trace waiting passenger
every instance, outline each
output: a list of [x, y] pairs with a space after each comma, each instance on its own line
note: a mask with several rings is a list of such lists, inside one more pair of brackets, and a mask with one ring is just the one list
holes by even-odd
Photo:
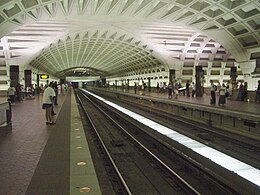
[[32, 95], [32, 90], [31, 86], [27, 86], [26, 89], [26, 95], [27, 97], [31, 97]]
[[174, 84], [174, 87], [175, 99], [178, 99], [179, 91], [179, 82], [178, 84], [177, 79]]
[[12, 86], [14, 85], [10, 85], [10, 87], [9, 87], [7, 92], [8, 94], [8, 96], [10, 100], [11, 104], [15, 104], [15, 97], [16, 89]]
[[21, 100], [24, 100], [25, 96], [25, 89], [23, 85], [21, 85]]
[[163, 89], [164, 87], [162, 82], [160, 82], [160, 93], [163, 93]]
[[224, 83], [223, 83], [220, 89], [219, 88], [219, 93], [220, 95], [218, 105], [220, 105], [224, 106], [224, 105], [226, 102], [226, 95], [225, 97], [226, 91], [226, 87]]
[[158, 93], [160, 89], [159, 82], [157, 82], [156, 91]]
[[54, 105], [58, 105], [58, 85], [56, 81], [53, 83], [52, 89], [53, 88], [55, 92]]
[[220, 91], [220, 90], [222, 86], [218, 80], [217, 88], [216, 86], [216, 92], [218, 92], [220, 96]]
[[35, 88], [32, 84], [31, 86], [31, 92], [32, 96], [35, 96]]
[[243, 97], [244, 86], [242, 81], [241, 81], [238, 89], [238, 93], [237, 100], [242, 101]]
[[229, 99], [230, 99], [233, 93], [233, 86], [231, 81], [229, 80], [226, 87], [227, 91], [229, 93], [229, 97], [228, 95]]
[[216, 104], [216, 93], [215, 93], [217, 89], [218, 88], [214, 85], [213, 80], [210, 80], [210, 88], [211, 98], [211, 102], [209, 103], [214, 104]]
[[168, 98], [172, 98], [173, 88], [171, 81], [168, 85]]
[[189, 80], [187, 80], [186, 85], [186, 93], [187, 97], [190, 97], [190, 88], [189, 90], [190, 86]]
[[247, 102], [248, 90], [248, 85], [246, 81], [244, 84], [243, 90], [241, 96], [241, 101], [242, 101], [246, 100]]
[[46, 119], [46, 125], [52, 125], [57, 124], [53, 121], [52, 114], [52, 110], [55, 94], [55, 92], [53, 88], [51, 87], [52, 83], [44, 90], [43, 96], [42, 109], [45, 109], [46, 111], [45, 115]]
[[21, 85], [19, 84], [17, 84], [16, 89], [16, 96], [18, 101], [21, 101]]
[[196, 90], [196, 86], [194, 82], [193, 81], [191, 85], [192, 89], [192, 97], [194, 97]]

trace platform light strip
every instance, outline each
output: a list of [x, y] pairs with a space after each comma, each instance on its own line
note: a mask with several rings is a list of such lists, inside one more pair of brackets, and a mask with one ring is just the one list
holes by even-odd
[[90, 92], [82, 89], [87, 93], [106, 103], [107, 104], [128, 115], [134, 119], [156, 131], [172, 139], [196, 152], [201, 155], [209, 159], [219, 165], [237, 174], [247, 180], [259, 186], [260, 186], [260, 170], [247, 164], [225, 154], [215, 149], [209, 147], [192, 139], [173, 130], [157, 123], [156, 122], [142, 116], [124, 108], [102, 98]]

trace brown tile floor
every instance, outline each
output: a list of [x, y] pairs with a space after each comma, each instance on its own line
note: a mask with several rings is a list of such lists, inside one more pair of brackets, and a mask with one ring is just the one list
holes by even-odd
[[64, 101], [64, 105], [61, 109], [56, 121], [56, 125], [49, 128], [50, 134], [47, 142], [43, 151], [42, 151], [40, 159], [35, 170], [32, 178], [26, 192], [27, 195], [36, 194], [38, 195], [43, 194], [69, 194], [70, 186], [70, 144], [71, 106], [71, 99], [69, 94], [68, 96]]
[[[29, 184], [47, 141], [49, 137], [50, 133], [55, 127], [46, 126], [45, 121], [44, 110], [41, 109], [41, 96], [36, 96], [35, 100], [25, 100], [21, 102], [17, 103], [12, 107], [13, 111], [12, 126], [12, 131], [8, 133], [0, 133], [0, 194], [24, 194]], [[65, 98], [65, 96], [59, 96], [59, 105], [55, 107], [58, 117], [58, 113]], [[0, 99], [4, 101], [5, 97]]]

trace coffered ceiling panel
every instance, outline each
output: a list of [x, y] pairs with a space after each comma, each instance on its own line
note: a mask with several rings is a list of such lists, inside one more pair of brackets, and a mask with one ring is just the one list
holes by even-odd
[[248, 61], [252, 52], [259, 52], [260, 40], [260, 2], [252, 0], [143, 0], [0, 0], [0, 29], [1, 43], [4, 47], [6, 60], [11, 63], [29, 64], [42, 70], [62, 77], [73, 67], [77, 68], [88, 67], [92, 74], [97, 73], [104, 75], [117, 75], [127, 71], [164, 65], [168, 65], [169, 58], [178, 61], [193, 60], [198, 61], [207, 59], [211, 61], [218, 59], [226, 60], [231, 59], [238, 61]]

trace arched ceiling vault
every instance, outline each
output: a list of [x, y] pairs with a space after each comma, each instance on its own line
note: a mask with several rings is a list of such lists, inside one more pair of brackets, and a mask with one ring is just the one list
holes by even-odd
[[252, 0], [121, 0], [0, 0], [0, 29], [1, 43], [0, 48], [1, 56], [10, 63], [29, 64], [42, 70], [60, 76], [65, 75], [67, 69], [75, 67], [89, 67], [98, 70], [107, 75], [119, 74], [129, 71], [157, 66], [166, 65], [169, 60], [182, 61], [191, 59], [196, 61], [205, 60], [213, 61], [220, 59], [224, 61], [230, 60], [243, 61], [248, 61], [251, 53], [260, 52], [260, 1]]
[[30, 65], [39, 69], [43, 70], [59, 77], [65, 77], [67, 69], [82, 67], [82, 68], [86, 67], [99, 70], [100, 76], [121, 75], [124, 73], [141, 69], [147, 69], [156, 67], [161, 63], [152, 55], [152, 51], [148, 49], [146, 45], [141, 45], [141, 41], [136, 41], [133, 37], [129, 37], [125, 34], [117, 33], [119, 32], [99, 31], [96, 30], [68, 36], [63, 40], [60, 39], [57, 43], [51, 45], [47, 48], [41, 51], [41, 54], [31, 61]]

